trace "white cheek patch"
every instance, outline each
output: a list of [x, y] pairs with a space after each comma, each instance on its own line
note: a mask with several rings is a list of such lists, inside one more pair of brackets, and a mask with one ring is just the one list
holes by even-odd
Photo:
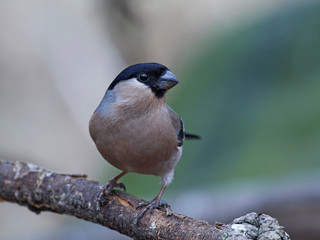
[[142, 83], [135, 78], [131, 78], [131, 79], [126, 80], [122, 82], [119, 83], [121, 84], [125, 84], [133, 88], [140, 88], [144, 89], [149, 88], [148, 86], [143, 83]]
[[150, 88], [146, 85], [140, 82], [135, 78], [132, 78], [130, 79], [119, 82], [115, 87], [115, 90], [118, 91], [126, 90], [127, 92], [135, 90], [139, 91], [140, 90], [145, 90]]
[[152, 96], [152, 90], [146, 85], [140, 82], [135, 78], [130, 79], [119, 82], [114, 89], [116, 97], [116, 102], [127, 102], [136, 99], [145, 97]]
[[103, 116], [108, 116], [110, 113], [113, 103], [117, 102], [121, 102], [123, 103], [132, 101], [132, 98], [136, 98], [136, 96], [140, 96], [141, 98], [141, 94], [148, 94], [149, 90], [148, 86], [136, 80], [136, 78], [131, 79], [120, 82], [111, 90], [107, 90], [107, 91], [99, 105], [96, 110], [96, 112]]

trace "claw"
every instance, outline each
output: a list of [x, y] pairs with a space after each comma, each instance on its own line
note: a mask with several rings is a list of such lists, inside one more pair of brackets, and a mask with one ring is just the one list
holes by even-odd
[[142, 202], [138, 205], [137, 209], [144, 207], [140, 214], [138, 216], [136, 220], [136, 223], [138, 223], [149, 209], [150, 214], [152, 213], [153, 209], [164, 209], [170, 207], [166, 202], [161, 200], [157, 198], [156, 197], [153, 201], [149, 202]]
[[106, 190], [109, 194], [111, 194], [114, 188], [120, 188], [124, 190], [124, 192], [126, 192], [126, 188], [124, 184], [122, 183], [117, 183], [117, 180], [121, 177], [127, 173], [125, 172], [123, 172], [121, 173], [115, 177], [109, 180], [107, 184], [103, 187], [99, 193], [98, 198], [99, 202], [101, 202], [102, 198], [105, 194]]
[[124, 184], [122, 183], [117, 183], [115, 186], [115, 187], [123, 189], [124, 192], [126, 192], [126, 188]]
[[167, 184], [163, 184], [161, 189], [159, 193], [156, 198], [155, 198], [150, 202], [145, 203], [145, 202], [139, 204], [137, 208], [138, 209], [144, 206], [145, 206], [135, 221], [135, 224], [138, 224], [140, 219], [144, 216], [148, 209], [152, 214], [152, 210], [156, 208], [160, 209], [161, 208], [165, 208], [170, 207], [166, 202], [162, 201], [161, 202], [161, 197], [163, 193], [167, 186]]
[[115, 188], [119, 188], [123, 189], [124, 192], [126, 192], [126, 188], [124, 184], [122, 183], [117, 183], [110, 181], [101, 189], [100, 193], [99, 191], [99, 195], [98, 197], [100, 201], [103, 196], [104, 196], [106, 191], [109, 193], [107, 194], [111, 194], [114, 189]]

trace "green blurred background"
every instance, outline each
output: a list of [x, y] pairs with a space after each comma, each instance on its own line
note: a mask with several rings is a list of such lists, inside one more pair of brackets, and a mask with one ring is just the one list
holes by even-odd
[[[267, 3], [248, 1], [182, 2], [117, 1], [79, 2], [51, 4], [34, 1], [32, 5], [17, 6], [6, 1], [5, 6], [13, 12], [28, 12], [20, 18], [24, 25], [6, 36], [7, 42], [0, 41], [3, 50], [10, 41], [14, 50], [0, 57], [5, 69], [0, 76], [0, 83], [3, 87], [0, 109], [4, 113], [0, 118], [2, 135], [11, 141], [0, 140], [0, 157], [12, 160], [30, 161], [50, 169], [66, 172], [89, 173], [90, 178], [97, 179], [103, 184], [120, 171], [106, 164], [95, 149], [87, 133], [87, 120], [115, 75], [126, 66], [137, 62], [158, 61], [168, 66], [180, 78], [180, 84], [167, 94], [167, 102], [183, 117], [187, 131], [198, 134], [202, 137], [201, 141], [185, 141], [183, 155], [175, 171], [175, 179], [163, 196], [174, 210], [209, 221], [229, 222], [234, 218], [251, 211], [264, 212], [277, 218], [293, 239], [320, 239], [320, 194], [318, 185], [320, 166], [320, 3], [316, 1], [271, 1]], [[110, 231], [68, 217], [51, 214], [42, 214], [38, 217], [17, 206], [9, 206], [19, 214], [25, 214], [24, 220], [33, 219], [50, 222], [50, 225], [30, 226], [26, 239], [96, 239], [102, 238], [119, 239], [123, 237]], [[18, 94], [22, 86], [18, 79], [25, 78], [24, 72], [10, 80], [10, 74], [23, 65], [23, 61], [8, 61], [7, 57], [19, 51], [15, 38], [21, 31], [28, 35], [37, 64], [33, 65], [34, 70], [40, 72], [29, 77], [24, 84], [29, 87], [31, 98]], [[129, 173], [123, 180], [129, 193], [148, 200], [153, 198], [160, 189], [159, 178]], [[6, 204], [0, 204], [0, 223], [4, 226], [21, 226], [4, 210]], [[10, 228], [3, 226], [7, 230], [4, 234], [5, 239], [19, 239], [20, 235]], [[33, 95], [31, 90], [37, 87], [42, 94]], [[23, 103], [27, 97], [30, 101], [23, 104], [16, 99], [18, 95]], [[27, 126], [38, 130], [24, 131]], [[10, 27], [7, 21], [1, 28]], [[15, 120], [23, 114], [21, 122]], [[52, 130], [41, 135], [47, 128]], [[37, 105], [47, 99], [43, 105]], [[38, 229], [47, 229], [45, 233]]]
[[[320, 164], [320, 52], [320, 5], [303, 3], [296, 6], [282, 9], [254, 21], [245, 23], [241, 28], [232, 29], [227, 33], [217, 37], [210, 35], [201, 44], [203, 48], [189, 56], [181, 70], [180, 76], [185, 82], [176, 97], [175, 107], [186, 118], [188, 130], [199, 132], [203, 137], [202, 143], [188, 144], [185, 149], [184, 170], [198, 176], [199, 182], [214, 183], [261, 177], [279, 176], [302, 172], [306, 170], [319, 170]], [[190, 180], [179, 181], [181, 185], [185, 183], [192, 184]], [[178, 182], [181, 177], [176, 177]]]

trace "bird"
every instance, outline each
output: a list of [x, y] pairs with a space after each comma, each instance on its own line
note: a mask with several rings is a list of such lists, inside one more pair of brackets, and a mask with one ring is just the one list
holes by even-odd
[[174, 170], [182, 154], [183, 141], [186, 139], [199, 139], [200, 137], [194, 134], [186, 133], [183, 120], [174, 110], [165, 103], [165, 95], [167, 91], [180, 82], [177, 78], [166, 66], [158, 63], [150, 62], [148, 63], [139, 63], [128, 67], [119, 73], [109, 86], [103, 98], [91, 117], [89, 124], [89, 129], [90, 135], [102, 157], [109, 163], [122, 171], [120, 174], [110, 179], [100, 192], [99, 197], [102, 197], [107, 190], [109, 193], [116, 187], [125, 189], [125, 185], [117, 182], [121, 177], [128, 173], [137, 173], [157, 176], [161, 178], [162, 186], [160, 192], [152, 201], [148, 202], [140, 215], [140, 217], [149, 209], [151, 213], [153, 208], [158, 208], [167, 204], [161, 201], [162, 194], [173, 179], [174, 174]]

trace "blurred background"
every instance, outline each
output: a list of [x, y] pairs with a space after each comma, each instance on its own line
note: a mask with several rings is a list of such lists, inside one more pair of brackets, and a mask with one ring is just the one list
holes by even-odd
[[[175, 179], [162, 198], [168, 202], [174, 211], [210, 222], [229, 222], [234, 218], [253, 211], [266, 213], [278, 219], [293, 239], [320, 239], [320, 233], [320, 54], [320, 1], [279, 0], [263, 1], [246, 0], [186, 1], [100, 0], [42, 1], [38, 0], [20, 1], [0, 0], [0, 158], [14, 161], [19, 160], [33, 163], [54, 171], [69, 173], [84, 173], [103, 184], [120, 171], [105, 162], [99, 154], [88, 133], [88, 121], [108, 86], [117, 74], [127, 66], [139, 62], [159, 62], [169, 67], [180, 78], [180, 84], [167, 94], [167, 102], [183, 117], [188, 131], [202, 136], [202, 140], [185, 142], [183, 155], [175, 171]], [[112, 239], [129, 239], [113, 231], [72, 217], [50, 213], [34, 214], [24, 207], [2, 202], [0, 206], [0, 238], [5, 240]], [[130, 173], [122, 179], [126, 185], [128, 193], [150, 201], [160, 190], [159, 178]]]

